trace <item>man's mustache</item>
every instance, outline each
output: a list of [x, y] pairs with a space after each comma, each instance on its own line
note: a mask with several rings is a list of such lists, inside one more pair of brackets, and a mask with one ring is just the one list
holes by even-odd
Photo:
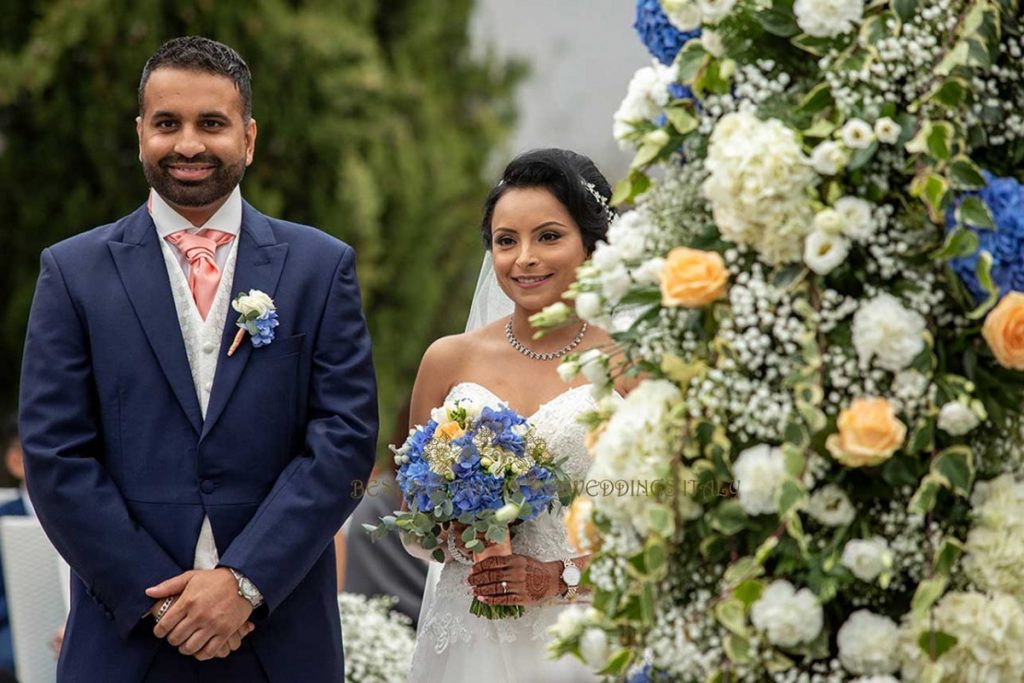
[[207, 154], [202, 154], [191, 157], [185, 157], [182, 155], [172, 154], [162, 158], [159, 162], [159, 166], [165, 169], [174, 164], [207, 164], [215, 167], [219, 167], [223, 164], [220, 159], [213, 155]]

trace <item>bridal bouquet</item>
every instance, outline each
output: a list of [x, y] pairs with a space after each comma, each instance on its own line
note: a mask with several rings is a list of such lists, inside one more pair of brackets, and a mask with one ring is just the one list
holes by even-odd
[[[638, 681], [843, 681], [959, 683], [1020, 680], [1024, 661], [1024, 190], [1024, 26], [1015, 0], [638, 0], [637, 28], [659, 61], [637, 71], [614, 121], [614, 135], [636, 154], [629, 174], [616, 188], [614, 203], [632, 202], [583, 268], [573, 291], [576, 315], [610, 329], [620, 359], [595, 351], [565, 361], [566, 376], [582, 370], [595, 384], [609, 386], [609, 367], [643, 372], [644, 380], [618, 407], [609, 400], [593, 418], [593, 478], [666, 479], [674, 496], [604, 496], [591, 500], [593, 610], [566, 612], [556, 631], [555, 654], [576, 654], [604, 673]], [[724, 480], [737, 495], [718, 495], [716, 483]]]
[[[383, 518], [378, 526], [365, 525], [366, 530], [378, 537], [397, 530], [405, 540], [432, 551], [436, 560], [444, 562], [443, 536], [448, 535], [448, 547], [456, 554], [453, 522], [466, 526], [461, 537], [466, 547], [476, 555], [511, 554], [510, 525], [532, 519], [558, 502], [568, 503], [570, 489], [569, 480], [560, 462], [555, 461], [533, 426], [524, 418], [505, 406], [493, 407], [466, 401], [454, 401], [432, 411], [431, 418], [426, 425], [414, 429], [401, 447], [394, 450], [398, 482], [408, 509]], [[472, 614], [489, 618], [519, 617], [523, 606], [487, 605], [474, 599], [471, 608]]]

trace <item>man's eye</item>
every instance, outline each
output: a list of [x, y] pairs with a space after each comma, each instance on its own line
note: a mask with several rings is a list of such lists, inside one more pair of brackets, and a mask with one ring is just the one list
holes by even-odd
[[203, 121], [203, 128], [220, 128], [224, 125], [221, 121], [211, 120], [209, 121]]
[[176, 126], [176, 122], [169, 120], [161, 120], [154, 124], [156, 128], [161, 129], [168, 129], [172, 128]]

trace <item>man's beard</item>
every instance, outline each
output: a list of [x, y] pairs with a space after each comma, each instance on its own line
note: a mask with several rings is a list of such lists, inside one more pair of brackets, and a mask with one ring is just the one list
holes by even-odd
[[[244, 158], [232, 165], [226, 165], [216, 156], [203, 154], [188, 158], [175, 154], [169, 154], [155, 164], [143, 160], [143, 168], [145, 177], [150, 186], [164, 199], [172, 204], [185, 207], [199, 207], [209, 205], [231, 193], [243, 178], [246, 166]], [[213, 167], [213, 172], [208, 178], [197, 181], [184, 181], [176, 179], [170, 174], [169, 167], [174, 164], [206, 164]]]

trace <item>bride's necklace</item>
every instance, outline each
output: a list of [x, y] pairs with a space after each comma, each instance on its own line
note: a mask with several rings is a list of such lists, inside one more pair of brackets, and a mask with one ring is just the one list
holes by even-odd
[[532, 350], [523, 345], [513, 333], [512, 322], [511, 316], [505, 326], [505, 331], [506, 337], [511, 346], [520, 353], [533, 360], [546, 361], [557, 359], [567, 354], [580, 344], [588, 328], [588, 323], [584, 321], [583, 325], [577, 335], [564, 347], [556, 351], [545, 353], [539, 353]]

